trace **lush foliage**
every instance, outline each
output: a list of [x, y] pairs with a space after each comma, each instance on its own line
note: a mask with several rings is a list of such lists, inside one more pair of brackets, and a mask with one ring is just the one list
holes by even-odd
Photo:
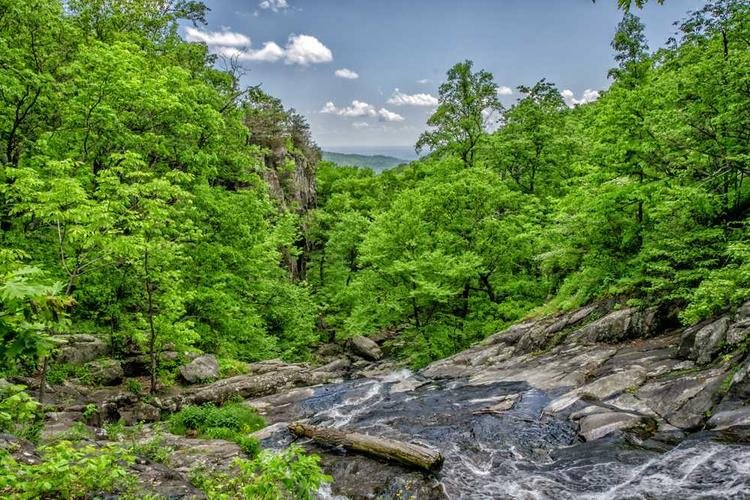
[[331, 478], [323, 473], [318, 465], [319, 457], [305, 454], [299, 446], [294, 445], [279, 453], [265, 451], [253, 460], [237, 459], [234, 464], [235, 468], [231, 473], [195, 471], [192, 478], [193, 483], [207, 494], [209, 498], [221, 499], [242, 498], [255, 498], [267, 500], [280, 500], [288, 498], [311, 500], [321, 485], [331, 481]]
[[182, 435], [193, 433], [200, 437], [232, 441], [238, 444], [247, 455], [254, 456], [259, 452], [259, 442], [247, 435], [265, 426], [265, 421], [252, 409], [240, 403], [230, 403], [219, 407], [209, 404], [201, 406], [187, 406], [170, 416], [169, 423], [169, 429], [172, 433]]
[[[214, 60], [204, 45], [184, 42], [177, 33], [178, 20], [200, 22], [206, 9], [200, 2], [138, 0], [131, 2], [36, 0], [6, 0], [0, 3], [0, 89], [0, 355], [3, 369], [29, 369], [51, 351], [48, 334], [67, 325], [58, 321], [65, 312], [75, 330], [108, 335], [116, 353], [136, 347], [151, 354], [155, 386], [160, 353], [166, 345], [192, 346], [249, 361], [275, 356], [306, 357], [309, 345], [315, 342], [315, 307], [304, 284], [299, 282], [287, 262], [298, 254], [299, 217], [291, 180], [297, 163], [309, 174], [318, 156], [303, 119], [257, 88], [240, 89], [238, 74], [214, 69]], [[281, 193], [268, 190], [269, 174], [278, 181]]]
[[126, 465], [135, 459], [123, 448], [114, 446], [102, 448], [96, 448], [92, 446], [80, 446], [69, 441], [60, 441], [54, 444], [41, 448], [42, 461], [38, 464], [26, 464], [15, 460], [5, 452], [0, 452], [0, 492], [4, 497], [23, 499], [48, 498], [68, 498], [72, 499], [89, 498], [92, 493], [133, 491], [135, 478], [127, 472]]

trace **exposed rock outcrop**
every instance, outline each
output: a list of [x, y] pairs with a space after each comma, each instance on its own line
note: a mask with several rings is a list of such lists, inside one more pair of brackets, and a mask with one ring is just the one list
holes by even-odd
[[57, 346], [57, 351], [54, 357], [56, 362], [64, 363], [81, 364], [94, 360], [105, 355], [108, 350], [108, 345], [100, 338], [94, 335], [80, 334], [70, 334], [53, 336], [52, 340]]

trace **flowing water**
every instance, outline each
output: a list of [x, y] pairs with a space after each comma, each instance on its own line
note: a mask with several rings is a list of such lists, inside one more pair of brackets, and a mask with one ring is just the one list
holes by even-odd
[[[394, 497], [495, 499], [500, 498], [544, 499], [677, 498], [750, 498], [750, 447], [716, 442], [707, 435], [690, 438], [665, 451], [655, 451], [633, 446], [618, 438], [604, 439], [589, 443], [579, 441], [574, 423], [564, 419], [546, 416], [542, 410], [555, 395], [533, 388], [522, 382], [508, 382], [477, 386], [459, 380], [443, 381], [427, 380], [404, 370], [380, 379], [363, 379], [321, 386], [302, 394], [300, 398], [277, 408], [271, 420], [282, 421], [305, 418], [314, 424], [355, 429], [361, 432], [421, 443], [440, 449], [446, 458], [442, 469], [434, 475], [427, 475], [375, 460], [309, 445], [316, 452], [322, 454], [325, 466], [334, 477], [335, 485], [320, 494], [329, 498]], [[515, 408], [501, 414], [483, 414], [478, 411], [491, 405], [503, 396], [521, 394]], [[279, 432], [263, 443], [268, 446], [289, 444], [289, 433]]]

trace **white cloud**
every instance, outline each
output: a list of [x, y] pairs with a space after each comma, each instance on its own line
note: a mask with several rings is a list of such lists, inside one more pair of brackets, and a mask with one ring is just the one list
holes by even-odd
[[232, 47], [220, 47], [215, 51], [220, 55], [231, 58], [235, 58], [239, 61], [276, 62], [284, 56], [284, 50], [274, 42], [266, 42], [262, 48], [258, 50], [254, 50], [249, 48], [243, 49], [239, 49]]
[[186, 34], [187, 32], [186, 40], [190, 42], [200, 42], [205, 43], [210, 46], [249, 46], [251, 42], [250, 38], [242, 34], [229, 31], [228, 30], [216, 32], [205, 32], [193, 27], [186, 27]]
[[[404, 117], [396, 113], [390, 111], [385, 108], [378, 109], [366, 102], [357, 100], [353, 100], [350, 106], [342, 107], [338, 107], [331, 101], [325, 103], [324, 107], [320, 111], [320, 113], [327, 114], [332, 114], [344, 117], [362, 117], [366, 116], [373, 117], [378, 117], [380, 121], [391, 122], [397, 122], [404, 121]], [[360, 127], [362, 127], [364, 122], [360, 122]]]
[[497, 90], [498, 95], [508, 96], [513, 94], [513, 89], [507, 86], [499, 86], [498, 85]]
[[382, 107], [378, 112], [381, 121], [392, 122], [397, 122], [404, 121], [404, 117], [396, 113], [390, 111]]
[[335, 71], [335, 76], [340, 78], [347, 79], [357, 79], [359, 78], [359, 74], [352, 70], [346, 68], [342, 68]]
[[378, 115], [378, 113], [375, 107], [365, 102], [357, 100], [353, 100], [350, 107], [348, 106], [341, 108], [336, 107], [333, 102], [327, 102], [320, 112], [328, 114], [333, 114], [346, 117], [355, 117], [370, 116], [374, 117]]
[[394, 92], [387, 102], [388, 104], [392, 104], [398, 106], [425, 106], [429, 107], [438, 105], [438, 99], [429, 94], [423, 93], [419, 93], [410, 95], [400, 92], [399, 89], [395, 89]]
[[422, 84], [423, 85], [427, 84], [431, 82], [431, 80], [427, 79], [421, 79], [417, 81], [418, 84]]
[[317, 63], [331, 62], [333, 59], [332, 51], [313, 36], [304, 35], [291, 35], [286, 46], [286, 64], [292, 64], [307, 65]]
[[369, 127], [369, 124], [366, 122], [356, 122], [352, 123], [352, 126], [357, 129], [365, 128]]
[[331, 50], [324, 45], [315, 37], [308, 35], [291, 35], [284, 49], [273, 41], [265, 42], [261, 49], [251, 49], [251, 39], [245, 35], [227, 30], [215, 32], [205, 32], [193, 27], [186, 27], [186, 41], [206, 43], [213, 53], [243, 61], [254, 61], [273, 62], [284, 59], [287, 64], [307, 65], [331, 61], [333, 57]]
[[274, 12], [278, 12], [280, 10], [286, 10], [289, 6], [287, 0], [262, 0], [258, 5], [259, 9], [270, 10]]
[[577, 105], [582, 104], [589, 103], [597, 100], [600, 96], [598, 91], [592, 89], [588, 89], [584, 90], [580, 99], [576, 98], [574, 92], [569, 89], [564, 89], [561, 93], [561, 95], [566, 104], [571, 108]]

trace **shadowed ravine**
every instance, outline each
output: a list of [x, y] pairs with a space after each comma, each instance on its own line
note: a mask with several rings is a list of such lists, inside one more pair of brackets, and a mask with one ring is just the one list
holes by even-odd
[[[468, 385], [466, 380], [431, 380], [404, 370], [376, 379], [366, 379], [297, 390], [287, 396], [288, 403], [278, 405], [268, 416], [270, 421], [281, 422], [302, 419], [325, 426], [353, 428], [371, 434], [413, 441], [438, 448], [445, 456], [445, 464], [437, 474], [429, 476], [375, 460], [309, 444], [309, 448], [322, 455], [327, 469], [334, 477], [333, 487], [320, 494], [325, 497], [406, 497], [412, 494], [420, 498], [652, 498], [738, 498], [750, 495], [750, 450], [745, 446], [719, 443], [707, 435], [694, 436], [665, 451], [651, 451], [629, 444], [621, 436], [585, 443], [578, 438], [576, 427], [566, 418], [544, 414], [545, 405], [565, 390], [548, 392], [533, 388], [523, 382], [505, 382], [483, 385]], [[503, 396], [520, 392], [520, 398], [514, 408], [501, 414], [475, 414]], [[266, 446], [279, 447], [289, 443], [292, 437], [279, 425], [277, 431], [263, 441]]]

